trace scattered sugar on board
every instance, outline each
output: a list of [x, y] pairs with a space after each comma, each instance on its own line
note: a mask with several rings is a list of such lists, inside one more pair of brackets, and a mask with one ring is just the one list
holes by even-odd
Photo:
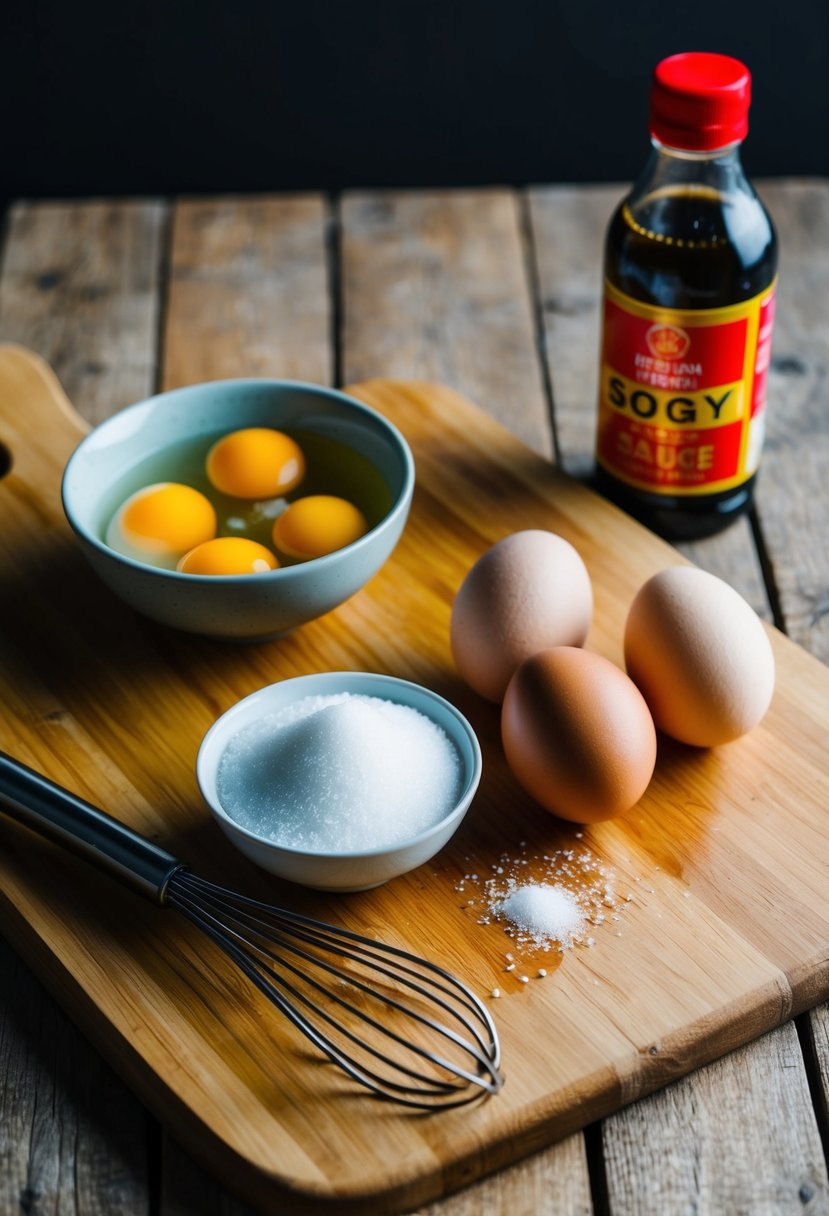
[[[621, 936], [616, 928], [620, 915], [634, 898], [629, 892], [616, 897], [614, 871], [600, 862], [590, 849], [580, 845], [546, 854], [530, 854], [522, 841], [516, 855], [504, 854], [490, 866], [490, 876], [478, 877], [483, 865], [479, 858], [466, 858], [475, 866], [455, 885], [456, 892], [480, 895], [475, 901], [466, 900], [464, 906], [473, 907], [483, 902], [486, 911], [477, 918], [480, 925], [499, 924], [513, 946], [504, 956], [503, 974], [520, 984], [530, 982], [520, 967], [528, 966], [524, 956], [542, 952], [559, 957], [574, 946], [593, 948], [597, 940], [593, 932], [607, 922]], [[535, 969], [535, 978], [545, 978], [549, 972], [545, 966]], [[582, 840], [582, 832], [577, 832], [575, 840]]]
[[279, 845], [302, 850], [344, 853], [392, 846], [437, 824], [454, 806], [461, 792], [461, 763], [456, 748], [442, 728], [416, 709], [377, 697], [344, 693], [306, 697], [243, 728], [231, 739], [220, 759], [217, 778], [218, 798], [228, 815], [244, 828]]
[[544, 883], [531, 883], [516, 887], [504, 898], [491, 905], [491, 911], [500, 920], [507, 920], [539, 946], [549, 945], [553, 941], [562, 943], [571, 941], [580, 934], [584, 926], [585, 916], [575, 897], [563, 887]]

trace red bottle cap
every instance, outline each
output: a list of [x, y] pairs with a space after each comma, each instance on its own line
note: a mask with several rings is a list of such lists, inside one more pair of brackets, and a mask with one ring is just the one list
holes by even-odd
[[654, 71], [650, 112], [650, 133], [661, 143], [674, 148], [693, 151], [709, 151], [742, 140], [747, 134], [752, 75], [745, 65], [735, 58], [715, 53], [691, 52], [674, 55], [661, 61]]

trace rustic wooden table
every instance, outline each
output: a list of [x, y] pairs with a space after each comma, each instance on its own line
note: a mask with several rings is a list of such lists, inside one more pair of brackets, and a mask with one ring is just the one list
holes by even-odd
[[[31, 346], [53, 364], [70, 398], [91, 423], [159, 389], [220, 377], [273, 375], [342, 385], [376, 376], [429, 378], [451, 384], [575, 476], [587, 473], [592, 452], [602, 229], [620, 190], [610, 187], [545, 187], [518, 193], [504, 189], [419, 193], [352, 193], [333, 200], [316, 195], [17, 204], [8, 215], [0, 280], [0, 338]], [[829, 1213], [829, 1007], [819, 1007], [758, 1041], [524, 1162], [428, 1209], [431, 1216], [471, 1216], [478, 1213], [746, 1213]], [[247, 1211], [187, 1158], [82, 1038], [13, 953], [0, 944], [0, 1213], [184, 1216]], [[779, 227], [782, 250], [778, 319], [770, 384], [770, 426], [756, 512], [719, 537], [682, 548], [695, 562], [727, 579], [765, 616], [818, 656], [829, 662], [829, 489], [829, 181], [771, 182], [762, 190]]]

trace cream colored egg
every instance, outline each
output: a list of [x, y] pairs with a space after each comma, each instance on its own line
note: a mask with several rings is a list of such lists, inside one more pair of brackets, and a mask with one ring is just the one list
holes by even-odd
[[463, 679], [479, 694], [495, 702], [501, 701], [511, 676], [522, 661], [541, 650], [556, 646], [581, 646], [586, 639], [592, 619], [593, 601], [591, 581], [581, 556], [567, 540], [548, 531], [534, 529], [517, 532], [494, 544], [470, 569], [455, 598], [451, 618], [450, 639], [454, 660]]
[[763, 718], [769, 706], [774, 688], [775, 668], [771, 643], [762, 623], [748, 603], [724, 581], [695, 567], [676, 567], [661, 571], [642, 586], [631, 606], [626, 625], [624, 647], [627, 670], [643, 694], [658, 728], [684, 743], [706, 747], [725, 743], [747, 733]]

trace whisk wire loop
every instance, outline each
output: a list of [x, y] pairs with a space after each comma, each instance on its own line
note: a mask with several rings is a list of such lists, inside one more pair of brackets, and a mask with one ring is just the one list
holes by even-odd
[[0, 750], [0, 812], [75, 853], [156, 904], [174, 908], [219, 947], [270, 1002], [330, 1060], [354, 1080], [379, 1096], [422, 1110], [448, 1109], [498, 1091], [502, 1084], [498, 1034], [487, 1008], [463, 982], [440, 966], [400, 948], [233, 892], [192, 874], [174, 854]]
[[[171, 877], [166, 900], [230, 954], [250, 980], [332, 1061], [372, 1092], [418, 1109], [442, 1109], [465, 1104], [500, 1087], [498, 1038], [488, 1011], [471, 991], [449, 972], [400, 948], [238, 895], [183, 870]], [[369, 983], [353, 970], [344, 970], [314, 951], [328, 951], [441, 1009], [466, 1032], [436, 1020], [406, 1001]], [[314, 970], [403, 1020], [404, 1034], [318, 979]], [[381, 1037], [383, 1050], [327, 1011], [316, 997], [321, 997]], [[437, 1035], [434, 1046], [427, 1046], [412, 1037], [416, 1029]], [[437, 1042], [454, 1045], [466, 1065], [437, 1049]], [[380, 1072], [368, 1062], [367, 1057], [384, 1067]], [[395, 1057], [389, 1044], [404, 1055]]]
[[[393, 1064], [387, 1057], [334, 1019], [264, 960], [277, 963], [345, 1010], [407, 1050], [443, 1068], [453, 1068], [455, 1072], [469, 1082], [477, 1082], [477, 1075], [464, 1070], [458, 1065], [452, 1066], [446, 1058], [413, 1043], [322, 984], [284, 957], [265, 947], [255, 946], [258, 969], [298, 1000], [317, 1017], [322, 1019], [343, 1036], [348, 1038], [363, 1051], [387, 1063]], [[452, 1029], [422, 1014], [390, 996], [379, 992], [355, 977], [349, 977], [348, 982], [351, 986], [442, 1036], [472, 1056], [479, 1068], [490, 1070], [489, 1060]], [[279, 942], [283, 949], [336, 978], [342, 979], [342, 973], [330, 964], [286, 939]], [[415, 1079], [427, 1080], [427, 1076], [395, 1061], [393, 1067]], [[250, 943], [226, 926], [228, 935], [250, 947]], [[384, 967], [383, 973], [393, 979], [394, 973]], [[457, 1012], [446, 1006], [451, 1014], [457, 1018]], [[411, 981], [401, 981], [413, 988]], [[358, 959], [358, 955], [348, 955]]]
[[[270, 952], [262, 952], [335, 1001], [343, 1008], [412, 1052], [452, 1071], [459, 1078], [459, 1082], [439, 1082], [435, 1078], [392, 1060], [338, 1022], [312, 1001], [293, 984], [256, 956], [252, 959], [245, 947], [238, 944], [243, 939], [210, 916], [209, 923], [200, 923], [193, 914], [193, 906], [186, 900], [178, 909], [202, 928], [214, 941], [228, 952], [260, 990], [289, 1016], [290, 1020], [335, 1061], [345, 1068], [345, 1058], [328, 1035], [312, 1025], [290, 1002], [282, 993], [286, 992], [311, 1010], [314, 1016], [321, 1019], [365, 1053], [375, 1057], [394, 1069], [421, 1083], [421, 1087], [404, 1086], [363, 1066], [359, 1078], [366, 1085], [365, 1077], [398, 1093], [423, 1093], [422, 1085], [428, 1087], [428, 1092], [445, 1093], [460, 1089], [464, 1081], [477, 1083], [477, 1077], [431, 1052], [419, 1049], [335, 994], [331, 993], [300, 970]], [[318, 960], [304, 952], [299, 952], [303, 958], [315, 964]], [[398, 1004], [400, 1009], [414, 1017], [415, 1013]], [[444, 1033], [439, 1024], [431, 1023], [434, 1030]], [[487, 1063], [476, 1054], [476, 1060], [484, 1067]], [[347, 1068], [352, 1076], [358, 1075], [353, 1068]], [[455, 1036], [458, 1043], [465, 1046], [459, 1036]]]
[[[309, 923], [295, 923], [291, 914], [286, 918], [290, 924], [290, 936], [286, 934], [285, 926], [280, 924], [277, 932], [259, 917], [237, 910], [233, 914], [233, 920], [271, 944], [280, 946], [322, 969], [335, 978], [342, 979], [342, 972], [323, 959], [300, 949], [291, 938], [316, 946], [321, 944], [337, 953], [339, 957], [363, 964], [368, 960], [374, 972], [421, 995], [424, 982], [449, 997], [464, 996], [464, 1009], [480, 1016], [480, 1008], [468, 1000], [471, 994], [465, 989], [454, 991], [424, 971], [422, 962], [420, 973], [400, 962], [394, 970], [381, 961], [390, 948], [380, 942], [378, 950], [366, 938], [361, 941], [362, 948], [346, 946], [322, 924], [312, 928]], [[458, 1045], [468, 1049], [466, 1042], [453, 1030], [416, 1011], [410, 1011], [389, 995], [380, 992], [351, 975], [348, 980], [354, 987], [369, 995], [385, 1001], [390, 1007], [409, 1012], [415, 1019], [452, 1039]], [[487, 1046], [476, 1025], [465, 1020], [449, 1001], [433, 994], [432, 1001], [471, 1034], [484, 1057], [475, 1051], [475, 1059], [485, 1068], [489, 1067], [490, 1059]], [[239, 938], [259, 953], [290, 968], [297, 975], [302, 974], [285, 959], [240, 933]], [[225, 911], [225, 921], [217, 918], [217, 922], [230, 929]], [[214, 907], [219, 907], [215, 900], [205, 899]], [[321, 992], [328, 992], [308, 977]], [[352, 941], [350, 932], [346, 940]]]
[[[483, 1003], [453, 975], [442, 968], [401, 948], [368, 938], [346, 928], [338, 928], [299, 914], [276, 908], [205, 881], [184, 870], [179, 877], [181, 883], [198, 883], [200, 899], [218, 909], [220, 914], [227, 916], [232, 905], [232, 915], [269, 940], [276, 941], [275, 930], [330, 949], [342, 957], [371, 961], [375, 971], [405, 985], [407, 975], [413, 981], [406, 985], [419, 992], [424, 983], [458, 1002], [481, 1024], [487, 1035], [486, 1044], [474, 1026], [470, 1027], [482, 1048], [497, 1066], [500, 1062], [497, 1035], [491, 1016]], [[454, 1016], [458, 1016], [454, 1007], [433, 995], [432, 1000]], [[267, 915], [267, 920], [245, 915], [240, 909], [248, 909]], [[393, 971], [383, 968], [382, 959], [392, 959]], [[344, 941], [352, 945], [351, 952], [343, 945]], [[494, 1043], [496, 1054], [493, 1058], [490, 1054]]]

